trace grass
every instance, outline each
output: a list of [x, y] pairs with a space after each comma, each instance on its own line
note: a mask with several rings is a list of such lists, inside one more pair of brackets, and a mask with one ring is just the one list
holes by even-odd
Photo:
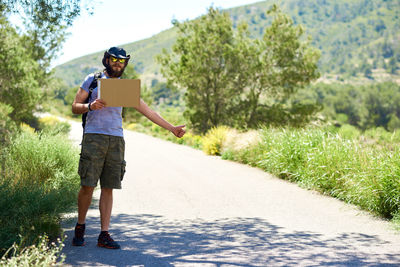
[[61, 235], [60, 220], [61, 214], [70, 210], [75, 205], [79, 184], [79, 178], [77, 174], [77, 167], [79, 154], [66, 139], [65, 135], [60, 134], [54, 135], [42, 132], [38, 134], [29, 131], [25, 131], [13, 137], [11, 144], [3, 150], [4, 160], [0, 180], [0, 224], [2, 231], [0, 231], [0, 256], [14, 243], [20, 243], [22, 237], [24, 246], [29, 246], [37, 242], [37, 237], [46, 233], [52, 241]]
[[260, 168], [283, 179], [298, 183], [303, 187], [316, 190], [322, 193], [356, 205], [375, 214], [385, 218], [398, 218], [400, 203], [400, 153], [399, 148], [392, 149], [364, 144], [357, 139], [347, 139], [337, 134], [333, 134], [323, 129], [318, 128], [298, 129], [278, 129], [266, 128], [261, 131], [262, 141], [240, 150], [227, 150], [221, 155], [225, 159], [234, 160]]

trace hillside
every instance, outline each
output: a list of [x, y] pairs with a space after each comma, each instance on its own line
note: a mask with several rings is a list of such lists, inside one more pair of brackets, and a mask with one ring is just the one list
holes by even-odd
[[[296, 24], [302, 24], [312, 39], [312, 44], [321, 50], [321, 57], [319, 64], [321, 72], [325, 78], [339, 75], [341, 80], [358, 79], [380, 80], [389, 79], [396, 80], [400, 83], [399, 73], [400, 63], [400, 0], [340, 0], [336, 1], [318, 0], [303, 1], [299, 0], [281, 0], [281, 9], [290, 15]], [[160, 53], [163, 48], [171, 49], [177, 34], [175, 29], [171, 28], [147, 39], [127, 44], [120, 44], [132, 55], [135, 68], [141, 75], [141, 79], [147, 84], [151, 83], [152, 79], [163, 79], [158, 72], [159, 67], [154, 60], [154, 56]], [[253, 38], [260, 38], [270, 21], [266, 14], [269, 7], [277, 1], [267, 0], [258, 3], [225, 10], [229, 13], [235, 26], [241, 21], [247, 22]], [[77, 86], [88, 73], [102, 69], [101, 60], [104, 50], [72, 60], [55, 68], [55, 75], [63, 79], [69, 87]]]

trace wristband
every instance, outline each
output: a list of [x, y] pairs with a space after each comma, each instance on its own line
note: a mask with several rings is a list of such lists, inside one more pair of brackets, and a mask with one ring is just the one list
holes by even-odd
[[90, 109], [91, 103], [89, 103], [88, 106], [88, 110], [91, 111], [92, 111], [91, 107]]

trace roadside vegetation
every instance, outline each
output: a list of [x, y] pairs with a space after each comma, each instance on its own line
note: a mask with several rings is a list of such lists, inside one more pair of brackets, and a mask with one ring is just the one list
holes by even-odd
[[[78, 152], [68, 141], [69, 125], [52, 119], [40, 119], [35, 115], [42, 111], [54, 85], [54, 80], [49, 69], [51, 61], [58, 52], [65, 37], [66, 29], [80, 13], [80, 0], [67, 1], [45, 1], [39, 0], [27, 1], [0, 1], [0, 163], [0, 266], [53, 266], [61, 261], [62, 235], [60, 220], [63, 213], [70, 211], [75, 202], [79, 184], [79, 178], [76, 173]], [[12, 15], [22, 20], [24, 26], [20, 27], [13, 26], [9, 20]]]
[[340, 128], [338, 132], [319, 127], [310, 127], [302, 129], [287, 129], [265, 128], [259, 131], [261, 141], [237, 150], [233, 147], [228, 147], [221, 153], [223, 158], [238, 161], [253, 166], [258, 167], [283, 179], [297, 183], [304, 188], [316, 190], [322, 193], [356, 205], [374, 214], [387, 219], [398, 218], [400, 205], [400, 167], [399, 133], [392, 133], [393, 139], [383, 145], [379, 145], [376, 140], [362, 135], [355, 137], [348, 136], [348, 131], [343, 135], [341, 131], [344, 127]]
[[189, 131], [182, 139], [173, 138], [170, 133], [144, 125], [130, 124], [126, 128], [146, 133], [163, 139], [201, 149], [208, 155], [217, 155], [225, 159], [239, 162], [262, 169], [281, 178], [298, 184], [304, 188], [317, 191], [355, 205], [379, 217], [391, 220], [399, 227], [400, 223], [400, 132], [389, 132], [382, 128], [374, 128], [363, 132], [350, 125], [344, 125], [340, 127], [330, 126], [318, 126], [312, 125], [302, 128], [284, 127], [280, 128], [266, 127], [258, 130], [240, 131], [224, 126], [213, 128], [204, 135], [195, 135]]
[[[46, 234], [51, 242], [62, 236], [60, 222], [62, 214], [72, 210], [76, 201], [79, 184], [79, 178], [76, 172], [79, 152], [68, 140], [69, 124], [58, 122], [53, 119], [44, 118], [38, 121], [42, 130], [36, 131], [27, 125], [22, 125], [21, 130], [13, 134], [7, 147], [3, 147], [0, 185], [0, 193], [2, 197], [0, 201], [0, 226], [2, 230], [0, 234], [0, 255], [9, 256], [19, 255], [15, 249], [15, 244], [19, 244], [19, 251], [23, 253], [25, 247], [29, 247], [36, 244], [41, 243], [36, 249], [41, 249], [43, 253], [47, 253], [47, 249], [43, 249], [45, 242], [40, 240], [38, 236]], [[9, 254], [5, 253], [11, 247]], [[30, 253], [24, 253], [25, 257]]]

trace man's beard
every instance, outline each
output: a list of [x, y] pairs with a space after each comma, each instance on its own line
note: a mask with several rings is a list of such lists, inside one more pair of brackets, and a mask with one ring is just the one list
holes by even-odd
[[108, 64], [107, 64], [106, 68], [107, 74], [108, 72], [109, 77], [114, 78], [118, 78], [123, 74], [125, 67], [125, 66], [119, 71], [114, 71], [110, 65]]

